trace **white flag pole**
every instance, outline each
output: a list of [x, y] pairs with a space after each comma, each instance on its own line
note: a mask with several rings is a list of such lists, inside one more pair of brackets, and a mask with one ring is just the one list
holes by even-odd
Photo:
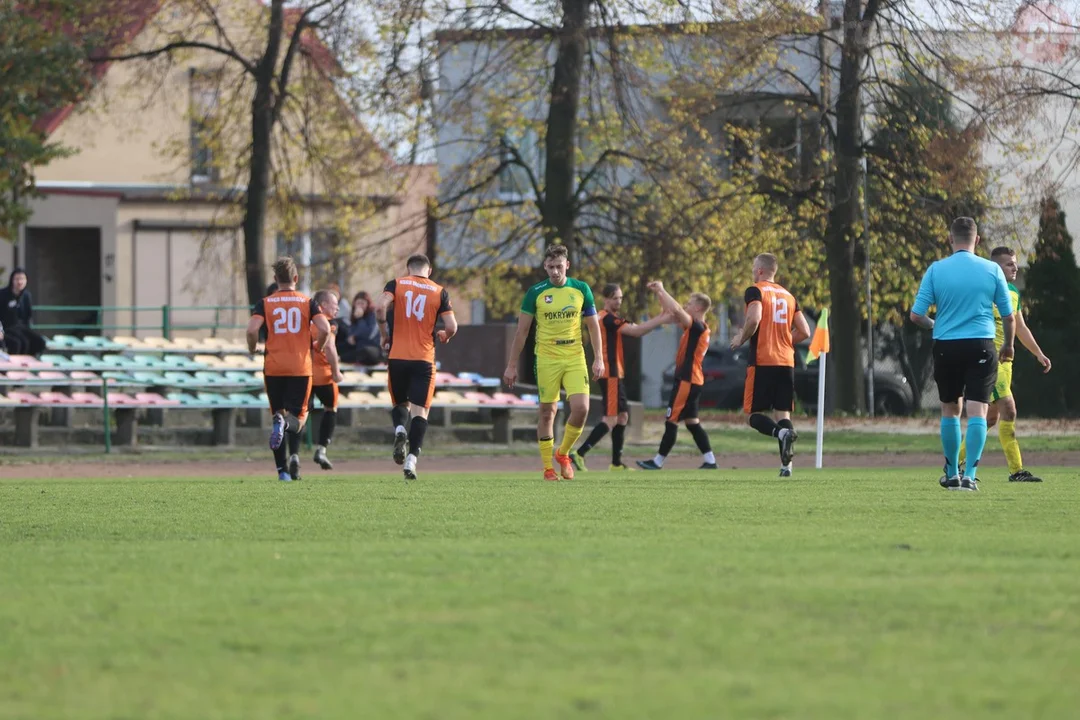
[[818, 386], [817, 409], [816, 445], [815, 462], [815, 469], [822, 469], [823, 440], [824, 428], [825, 392], [827, 352], [822, 352], [819, 361], [819, 377]]

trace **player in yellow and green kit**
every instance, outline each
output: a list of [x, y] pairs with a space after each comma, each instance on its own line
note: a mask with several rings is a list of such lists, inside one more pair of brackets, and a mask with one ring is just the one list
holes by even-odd
[[[589, 399], [589, 376], [582, 340], [581, 323], [583, 318], [588, 327], [594, 353], [593, 376], [601, 378], [605, 371], [601, 332], [592, 291], [587, 284], [567, 276], [569, 265], [567, 247], [553, 244], [546, 251], [543, 265], [549, 279], [530, 288], [523, 300], [516, 333], [503, 379], [511, 389], [518, 378], [517, 363], [532, 324], [536, 321], [536, 373], [540, 406], [537, 433], [545, 480], [558, 480], [553, 464], [558, 462], [563, 479], [573, 479], [575, 470], [568, 454], [580, 436], [587, 418]], [[554, 452], [554, 422], [561, 389], [566, 390], [570, 410], [561, 446]]]
[[[999, 439], [1006, 456], [1010, 473], [1009, 482], [1042, 482], [1040, 478], [1023, 469], [1021, 453], [1015, 433], [1016, 407], [1011, 388], [1013, 365], [1012, 361], [999, 363], [996, 380], [987, 417], [987, 428], [993, 427], [1000, 417]], [[990, 258], [999, 264], [1008, 282], [1008, 289], [1016, 321], [1016, 337], [1036, 358], [1043, 368], [1044, 373], [1049, 372], [1052, 366], [1050, 359], [1043, 353], [1026, 323], [1020, 309], [1020, 294], [1013, 284], [1019, 271], [1015, 253], [1009, 247], [999, 246], [992, 250]], [[995, 307], [994, 311], [995, 327], [995, 346], [999, 351], [1004, 341], [1004, 334], [1001, 318]], [[966, 446], [961, 444], [959, 459], [962, 465], [966, 457]]]

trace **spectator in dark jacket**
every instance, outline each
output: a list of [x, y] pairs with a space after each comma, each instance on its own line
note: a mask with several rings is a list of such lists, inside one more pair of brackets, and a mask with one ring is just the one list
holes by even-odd
[[380, 363], [381, 357], [380, 336], [374, 310], [368, 293], [362, 291], [353, 296], [352, 311], [347, 332], [338, 334], [339, 355], [344, 362], [372, 365]]
[[17, 267], [11, 273], [7, 287], [0, 290], [0, 323], [5, 329], [4, 341], [10, 354], [27, 354], [38, 356], [43, 352], [46, 346], [46, 341], [43, 336], [32, 330], [32, 296], [27, 287], [27, 276], [24, 269]]

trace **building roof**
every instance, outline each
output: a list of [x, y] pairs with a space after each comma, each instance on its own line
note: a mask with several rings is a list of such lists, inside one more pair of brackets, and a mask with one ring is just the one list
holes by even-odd
[[[104, 35], [103, 46], [95, 50], [96, 54], [107, 56], [114, 50], [128, 42], [139, 34], [160, 8], [161, 0], [108, 0], [103, 2], [88, 3], [83, 7], [77, 28], [66, 24], [65, 31], [73, 35], [88, 31], [102, 31]], [[34, 125], [35, 130], [51, 135], [73, 111], [77, 104], [73, 103], [54, 110], [39, 118]], [[95, 84], [103, 78], [110, 66], [109, 62], [96, 62], [91, 67], [91, 80]]]
[[[93, 56], [107, 57], [137, 37], [161, 9], [164, 0], [98, 0], [85, 4], [77, 27], [66, 26], [66, 31], [74, 35], [86, 31], [103, 31], [102, 47], [94, 49]], [[334, 54], [312, 29], [306, 29], [300, 36], [300, 52], [311, 60], [316, 67], [328, 75], [339, 75], [343, 70]], [[56, 109], [39, 118], [34, 125], [35, 130], [51, 135], [74, 111], [79, 103], [73, 103]], [[303, 12], [300, 8], [285, 8], [284, 16], [286, 37], [290, 36]], [[100, 82], [112, 64], [108, 61], [100, 61], [92, 63], [91, 80], [93, 84]], [[262, 5], [262, 0], [253, 0]]]

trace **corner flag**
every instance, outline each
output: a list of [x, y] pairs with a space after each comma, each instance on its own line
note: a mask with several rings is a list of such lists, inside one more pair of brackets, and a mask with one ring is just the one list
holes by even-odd
[[807, 362], [812, 362], [817, 359], [819, 355], [830, 351], [830, 342], [828, 322], [828, 309], [823, 309], [817, 324], [809, 349], [807, 358]]
[[812, 339], [807, 358], [808, 363], [820, 358], [818, 373], [817, 419], [816, 434], [815, 468], [822, 469], [824, 421], [826, 370], [827, 357], [830, 350], [830, 341], [828, 323], [828, 310], [823, 308]]

